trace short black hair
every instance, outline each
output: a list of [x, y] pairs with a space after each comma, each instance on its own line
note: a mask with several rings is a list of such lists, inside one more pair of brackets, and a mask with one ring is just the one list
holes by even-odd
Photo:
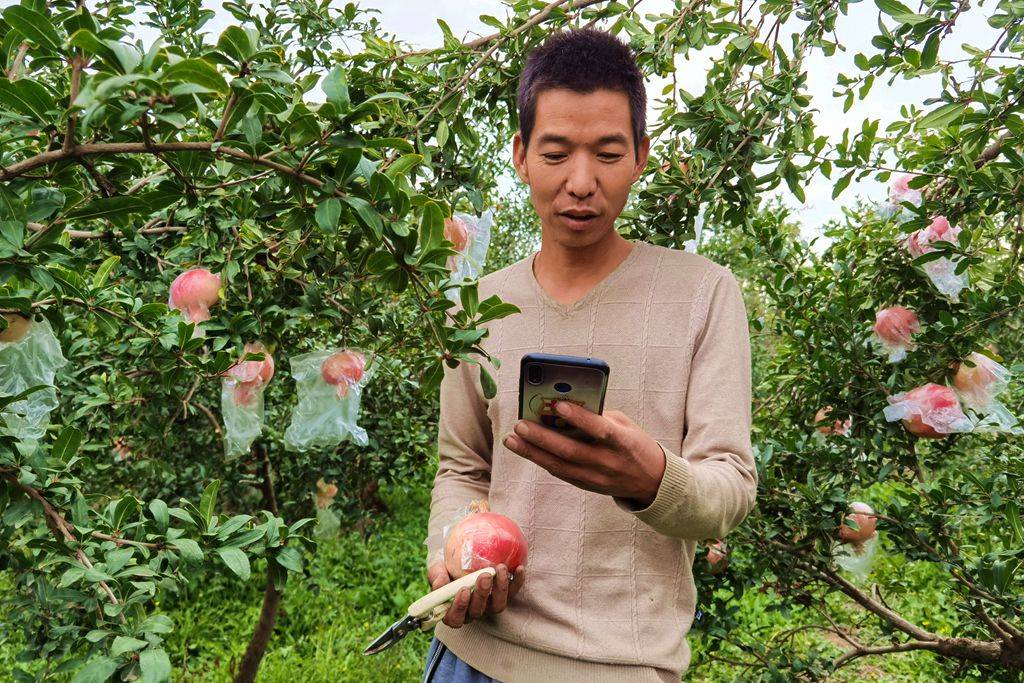
[[640, 142], [646, 134], [646, 94], [643, 75], [630, 48], [611, 33], [591, 28], [565, 30], [551, 36], [529, 54], [520, 76], [517, 98], [519, 127], [525, 149], [535, 124], [536, 103], [540, 93], [547, 89], [562, 88], [585, 94], [601, 89], [608, 89], [625, 93], [629, 99], [635, 155], [639, 155]]

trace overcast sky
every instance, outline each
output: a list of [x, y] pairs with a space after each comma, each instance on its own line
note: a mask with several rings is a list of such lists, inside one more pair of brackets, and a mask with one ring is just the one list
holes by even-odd
[[[807, 63], [809, 85], [818, 131], [838, 141], [844, 129], [851, 128], [856, 132], [865, 118], [880, 119], [879, 133], [883, 133], [887, 124], [899, 118], [901, 106], [913, 103], [920, 105], [926, 98], [937, 96], [940, 91], [939, 78], [934, 76], [908, 81], [900, 78], [889, 87], [884, 81], [876, 83], [866, 100], [856, 102], [848, 113], [842, 112], [842, 100], [832, 95], [838, 73], [858, 74], [852, 60], [857, 51], [872, 55], [876, 50], [869, 43], [875, 32], [878, 11], [874, 3], [863, 1], [849, 6], [849, 15], [840, 19], [836, 32], [847, 47], [847, 52], [825, 57], [817, 50]], [[442, 44], [442, 33], [435, 19], [443, 17], [456, 35], [470, 38], [493, 33], [494, 29], [480, 22], [479, 17], [483, 13], [506, 19], [506, 8], [500, 0], [433, 0], [429, 2], [406, 0], [365, 0], [359, 5], [378, 9], [383, 28], [416, 47], [432, 47]], [[804, 234], [810, 238], [827, 219], [842, 217], [841, 206], [852, 204], [858, 194], [877, 200], [885, 199], [886, 187], [871, 179], [853, 184], [835, 203], [831, 198], [832, 183], [827, 179], [818, 177], [806, 189], [806, 203], [801, 205], [787, 190], [783, 195], [804, 225]], [[954, 32], [941, 43], [939, 59], [960, 59], [967, 55], [959, 48], [963, 42], [988, 49], [996, 34], [985, 22], [991, 9], [981, 6], [960, 16]], [[691, 55], [689, 60], [677, 59], [678, 85], [695, 95], [703, 91], [707, 66], [719, 49]], [[211, 43], [225, 27], [235, 22], [233, 17], [221, 8], [219, 1], [203, 0], [203, 6], [216, 11], [216, 17], [204, 26]], [[645, 0], [637, 11], [659, 13], [672, 10], [673, 0]], [[648, 99], [652, 104], [666, 83], [663, 79], [652, 78], [648, 84]], [[150, 29], [141, 29], [139, 36], [148, 46], [157, 34]], [[649, 120], [656, 120], [655, 110], [649, 105]], [[0, 5], [9, 4], [8, 0], [0, 0]], [[336, 2], [335, 6], [344, 7], [344, 2]]]

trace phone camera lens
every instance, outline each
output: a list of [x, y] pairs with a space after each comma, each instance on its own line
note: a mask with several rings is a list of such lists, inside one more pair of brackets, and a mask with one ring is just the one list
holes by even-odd
[[557, 391], [561, 393], [567, 393], [571, 390], [571, 386], [567, 383], [563, 382], [558, 382], [553, 385], [553, 388]]
[[542, 374], [542, 368], [538, 365], [528, 365], [527, 379], [530, 384], [536, 385], [541, 383], [543, 375]]

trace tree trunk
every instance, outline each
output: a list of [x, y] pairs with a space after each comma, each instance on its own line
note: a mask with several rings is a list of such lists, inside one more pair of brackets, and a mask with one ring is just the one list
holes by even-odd
[[[234, 683], [253, 683], [273, 632], [282, 599], [282, 592], [276, 589], [271, 571], [268, 566], [263, 602], [259, 619], [234, 679]], [[273, 483], [271, 464], [265, 447], [261, 445], [253, 445], [257, 455], [261, 456], [263, 473], [263, 491], [264, 503], [275, 515], [279, 514]]]

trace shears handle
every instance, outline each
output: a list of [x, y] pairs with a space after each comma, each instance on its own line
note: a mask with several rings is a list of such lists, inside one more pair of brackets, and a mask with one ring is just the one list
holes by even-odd
[[482, 575], [495, 576], [496, 570], [492, 567], [486, 567], [448, 583], [420, 598], [410, 605], [408, 609], [408, 615], [423, 620], [419, 628], [424, 631], [428, 631], [442, 619], [447, 611], [447, 603], [453, 600], [463, 588], [474, 589], [478, 577]]

